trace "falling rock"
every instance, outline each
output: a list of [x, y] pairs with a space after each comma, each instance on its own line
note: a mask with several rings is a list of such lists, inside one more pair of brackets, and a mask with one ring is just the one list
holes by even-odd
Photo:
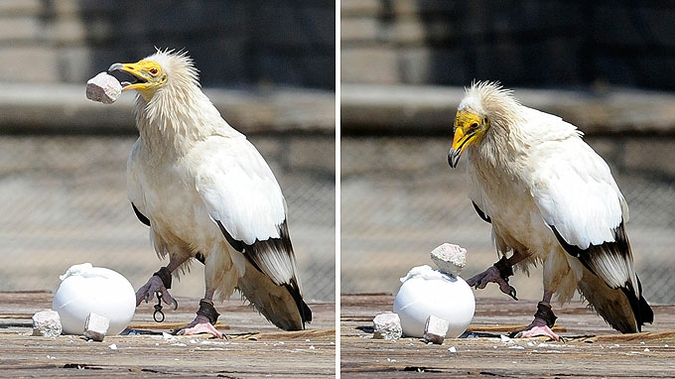
[[398, 315], [394, 313], [383, 313], [378, 315], [373, 319], [374, 329], [374, 333], [373, 338], [378, 339], [382, 339], [395, 341], [402, 337], [402, 329], [400, 319]]
[[62, 333], [62, 327], [59, 314], [53, 310], [43, 310], [36, 313], [32, 316], [33, 326], [33, 336], [42, 336], [51, 338], [55, 338]]

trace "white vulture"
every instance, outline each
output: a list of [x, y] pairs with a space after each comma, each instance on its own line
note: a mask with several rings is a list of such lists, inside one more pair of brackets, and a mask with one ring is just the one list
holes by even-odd
[[468, 280], [469, 285], [484, 289], [489, 281], [499, 284], [500, 290], [516, 299], [516, 290], [507, 283], [514, 265], [526, 271], [533, 265], [542, 264], [544, 293], [533, 322], [517, 335], [524, 337], [543, 335], [560, 340], [551, 329], [556, 319], [549, 305], [553, 296], [562, 303], [569, 301], [577, 290], [611, 326], [623, 333], [640, 332], [643, 324], [653, 322], [653, 312], [642, 295], [642, 288], [634, 268], [632, 253], [625, 227], [628, 217], [627, 205], [605, 161], [581, 139], [582, 133], [573, 125], [556, 116], [521, 105], [510, 90], [503, 89], [497, 82], [474, 82], [459, 105], [454, 124], [454, 137], [448, 156], [449, 165], [455, 169], [462, 155], [467, 155], [469, 196], [478, 215], [492, 225], [493, 239], [501, 259], [492, 267]]
[[285, 200], [273, 173], [258, 151], [244, 136], [227, 123], [201, 89], [192, 59], [185, 54], [159, 50], [154, 54], [135, 63], [114, 63], [108, 72], [124, 72], [134, 79], [122, 83], [123, 91], [136, 90], [135, 114], [139, 137], [133, 146], [127, 164], [128, 197], [138, 218], [150, 228], [150, 238], [158, 255], [162, 257], [169, 256], [169, 264], [158, 271], [137, 293], [137, 306], [154, 298], [156, 293], [160, 300], [177, 307], [177, 303], [168, 292], [173, 275], [186, 271], [190, 262], [196, 259], [205, 265], [205, 293], [194, 321], [181, 330], [182, 334], [210, 333], [218, 337], [223, 336], [214, 326], [219, 315], [213, 305], [213, 298], [217, 293], [220, 299], [229, 297], [236, 288], [270, 321], [283, 330], [300, 330], [312, 319], [311, 311], [303, 299], [296, 261], [287, 226]]

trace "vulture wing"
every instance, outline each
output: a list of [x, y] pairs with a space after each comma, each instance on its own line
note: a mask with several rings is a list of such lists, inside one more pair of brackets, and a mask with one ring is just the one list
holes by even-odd
[[[539, 147], [550, 152], [538, 165], [539, 169], [533, 172], [531, 193], [545, 221], [567, 253], [579, 259], [590, 273], [583, 276], [580, 286], [586, 297], [606, 320], [623, 332], [639, 331], [642, 324], [653, 320], [653, 313], [641, 294], [641, 286], [634, 269], [632, 253], [624, 228], [624, 223], [628, 218], [627, 204], [617, 186], [605, 161], [578, 137], [548, 142]], [[586, 278], [588, 274], [599, 277], [610, 288], [586, 285], [591, 280], [598, 283], [596, 279]], [[618, 313], [635, 318], [627, 322], [624, 316], [618, 317]], [[626, 303], [624, 307], [616, 306], [617, 302]], [[599, 292], [605, 292], [600, 297]], [[609, 302], [615, 302], [613, 307]]]
[[615, 182], [607, 165], [591, 148], [577, 137], [565, 140], [546, 143], [551, 154], [538, 164], [539, 169], [535, 173], [531, 193], [547, 225], [549, 225], [566, 251], [581, 260], [584, 265], [597, 275], [603, 278], [610, 287], [618, 288], [630, 283], [636, 283], [632, 262], [632, 255], [623, 232], [623, 223], [628, 217], [627, 205]]
[[[211, 218], [218, 224], [224, 236], [233, 248], [243, 253], [251, 265], [263, 274], [254, 276], [248, 273], [242, 277], [238, 286], [247, 298], [270, 320], [284, 329], [301, 329], [304, 322], [311, 321], [311, 312], [302, 299], [300, 284], [297, 278], [297, 265], [290, 238], [287, 231], [286, 204], [280, 188], [270, 168], [252, 144], [243, 137], [237, 138], [227, 138], [215, 137], [203, 143], [199, 148], [202, 162], [196, 172], [196, 188], [205, 204]], [[278, 305], [266, 306], [270, 299], [260, 298], [267, 285], [281, 287], [290, 297], [291, 302], [299, 315], [300, 323], [275, 321], [280, 315], [268, 310], [283, 308]], [[269, 278], [272, 283], [257, 283], [253, 285], [247, 282], [253, 280], [257, 282]]]

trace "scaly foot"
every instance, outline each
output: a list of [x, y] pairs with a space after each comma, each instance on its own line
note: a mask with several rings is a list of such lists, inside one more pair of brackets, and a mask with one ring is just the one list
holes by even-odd
[[515, 333], [515, 338], [525, 338], [544, 337], [548, 337], [558, 342], [564, 341], [563, 339], [554, 332], [552, 330], [542, 318], [536, 317], [535, 318], [532, 323], [522, 331]]
[[488, 283], [493, 282], [498, 284], [501, 291], [506, 294], [517, 300], [515, 288], [508, 284], [508, 276], [505, 278], [497, 267], [493, 266], [481, 273], [474, 276], [466, 281], [469, 286], [478, 289], [484, 289]]
[[221, 339], [225, 336], [215, 328], [211, 323], [208, 317], [202, 315], [198, 315], [192, 322], [183, 329], [179, 330], [177, 334], [182, 335], [193, 335], [207, 333]]
[[148, 302], [154, 300], [156, 292], [161, 294], [161, 299], [168, 305], [173, 305], [175, 311], [178, 307], [178, 302], [169, 294], [168, 289], [171, 288], [171, 273], [164, 267], [163, 267], [149, 279], [147, 283], [140, 288], [136, 293], [136, 306], [140, 305], [143, 301]]

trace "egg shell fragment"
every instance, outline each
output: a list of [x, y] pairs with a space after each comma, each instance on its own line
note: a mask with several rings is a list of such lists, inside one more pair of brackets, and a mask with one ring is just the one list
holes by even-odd
[[59, 313], [64, 333], [81, 335], [85, 330], [85, 321], [89, 314], [93, 313], [105, 317], [109, 320], [109, 326], [106, 335], [113, 335], [118, 334], [124, 330], [134, 316], [136, 303], [135, 292], [129, 281], [122, 275], [112, 270], [106, 268], [94, 267], [89, 263], [75, 265], [69, 268], [66, 273], [60, 277], [62, 281], [53, 298], [53, 309]]

